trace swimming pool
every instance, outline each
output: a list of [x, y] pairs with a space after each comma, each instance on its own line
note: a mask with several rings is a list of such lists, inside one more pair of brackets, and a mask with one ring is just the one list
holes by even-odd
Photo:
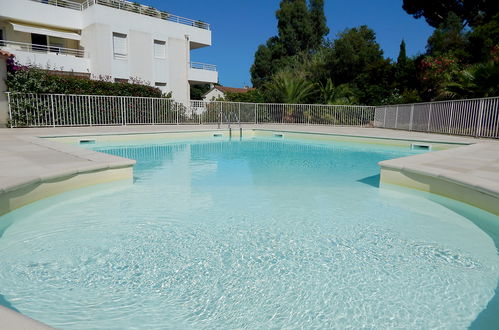
[[[395, 189], [378, 189], [379, 161], [422, 152], [399, 147], [338, 142], [293, 141], [270, 137], [236, 140], [119, 143], [91, 146], [96, 150], [137, 160], [134, 182], [102, 185], [67, 193], [32, 204], [0, 218], [0, 303], [55, 327], [73, 329], [103, 328], [312, 328], [394, 328], [466, 328], [493, 306], [485, 307], [494, 296], [499, 276], [499, 261], [493, 235], [497, 217], [465, 205], [427, 194]], [[492, 232], [485, 232], [483, 223], [491, 226]]]

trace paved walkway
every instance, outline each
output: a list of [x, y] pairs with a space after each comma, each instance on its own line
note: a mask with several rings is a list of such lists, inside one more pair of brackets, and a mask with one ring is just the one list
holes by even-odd
[[[433, 134], [376, 128], [345, 127], [294, 125], [265, 125], [243, 125], [243, 129], [268, 129], [282, 131], [293, 131], [330, 134], [397, 139], [428, 141], [455, 143], [475, 143], [478, 141], [492, 141], [489, 140], [438, 134]], [[147, 126], [139, 126], [75, 127], [39, 128], [28, 128], [0, 129], [0, 137], [4, 135], [15, 136], [67, 136], [90, 135], [113, 134], [142, 133], [172, 132], [177, 131], [188, 131], [211, 130], [217, 129], [217, 125], [163, 125], [159, 126], [149, 125]], [[227, 129], [227, 125], [223, 125], [221, 129]], [[239, 127], [233, 126], [234, 130]]]

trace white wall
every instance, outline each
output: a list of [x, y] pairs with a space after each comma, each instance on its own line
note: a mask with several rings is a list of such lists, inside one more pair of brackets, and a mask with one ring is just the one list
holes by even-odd
[[128, 35], [129, 47], [129, 71], [130, 77], [139, 77], [145, 80], [150, 84], [154, 86], [153, 65], [153, 46], [154, 41], [151, 33], [147, 33], [139, 31], [130, 30]]
[[87, 58], [82, 58], [69, 55], [50, 53], [26, 52], [8, 48], [3, 48], [6, 50], [14, 54], [16, 61], [23, 65], [34, 65], [44, 69], [47, 68], [57, 71], [62, 71], [82, 73], [90, 73], [90, 60]]
[[[82, 12], [83, 22], [83, 28], [96, 23], [109, 25], [114, 28], [147, 32], [153, 34], [154, 38], [165, 40], [169, 38], [184, 39], [185, 35], [189, 35], [190, 41], [200, 46], [211, 46], [211, 31], [173, 22], [113, 8], [100, 5], [95, 5], [90, 7]], [[28, 1], [26, 0], [15, 0], [18, 1]]]
[[112, 76], [113, 71], [112, 68], [113, 51], [112, 46], [112, 31], [110, 26], [103, 24], [92, 24], [84, 29], [81, 34], [82, 37], [80, 43], [83, 49], [88, 53], [91, 60], [90, 63], [90, 69], [92, 74], [96, 76], [100, 75], [107, 76]]
[[1, 16], [5, 18], [13, 19], [26, 22], [37, 22], [37, 24], [76, 30], [83, 28], [83, 18], [80, 11], [39, 3], [27, 0], [0, 0]]
[[193, 82], [206, 83], [217, 83], [218, 81], [218, 72], [216, 71], [197, 69], [190, 68], [189, 70], [188, 77], [189, 81]]
[[188, 80], [188, 75], [187, 40], [182, 40], [170, 38], [168, 40], [169, 46], [167, 50], [170, 61], [169, 62], [169, 72], [170, 76], [168, 81], [167, 90], [171, 91], [173, 98], [180, 100], [190, 100], [190, 86]]

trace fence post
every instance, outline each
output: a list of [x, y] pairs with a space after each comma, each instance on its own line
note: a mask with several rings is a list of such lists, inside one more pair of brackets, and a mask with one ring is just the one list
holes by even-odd
[[51, 106], [52, 122], [54, 128], [56, 126], [55, 117], [54, 103], [53, 96], [55, 95], [51, 94]]
[[156, 99], [152, 99], [150, 100], [151, 110], [151, 114], [152, 124], [155, 125], [155, 114], [154, 107], [155, 109], [154, 105], [155, 105], [157, 100]]
[[222, 123], [223, 109], [223, 104], [224, 103], [220, 102], [219, 120], [218, 128], [220, 129]]
[[431, 114], [432, 112], [432, 103], [430, 103], [429, 108], [428, 122], [427, 129], [428, 133], [430, 130]]
[[451, 131], [451, 128], [453, 117], [454, 108], [455, 102], [451, 102], [451, 110], [449, 118], [449, 123], [448, 132], [450, 135]]
[[412, 131], [413, 127], [413, 116], [414, 108], [414, 104], [412, 104], [411, 107], [410, 119], [409, 126], [409, 130]]
[[395, 125], [395, 129], [397, 128], [398, 124], [398, 117], [399, 107], [397, 104], [396, 110]]
[[484, 107], [484, 100], [482, 99], [480, 100], [479, 109], [479, 114], [478, 118], [477, 125], [476, 137], [480, 137], [481, 135], [482, 124]]
[[8, 109], [9, 115], [10, 126], [11, 128], [14, 127], [13, 123], [12, 114], [11, 105], [11, 101], [10, 92], [5, 93], [7, 94]]
[[124, 97], [121, 97], [121, 103], [120, 101], [121, 108], [122, 122], [122, 126], [126, 126], [126, 114], [124, 104]]
[[387, 106], [385, 106], [384, 111], [383, 127], [386, 128], [386, 118], [387, 110]]
[[179, 105], [176, 101], [175, 103], [176, 113], [176, 124], [179, 125]]
[[258, 124], [257, 117], [257, 108], [258, 104], [255, 104], [254, 116], [254, 120], [255, 124]]
[[89, 126], [93, 126], [92, 116], [91, 107], [89, 104], [89, 100], [90, 96], [86, 95], [85, 98], [87, 106], [89, 122]]

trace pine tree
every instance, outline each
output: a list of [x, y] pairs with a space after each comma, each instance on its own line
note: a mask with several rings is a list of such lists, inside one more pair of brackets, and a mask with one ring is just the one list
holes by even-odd
[[309, 13], [306, 0], [283, 0], [280, 5], [280, 9], [275, 13], [278, 20], [278, 34], [279, 40], [283, 46], [285, 52], [284, 56], [293, 56], [302, 51], [305, 51], [310, 49], [312, 45], [314, 32], [310, 14]]
[[313, 26], [313, 39], [312, 46], [316, 49], [320, 47], [322, 43], [323, 39], [329, 32], [329, 28], [327, 27], [325, 14], [324, 13], [324, 0], [310, 0], [310, 15]]
[[407, 60], [406, 51], [406, 45], [404, 40], [402, 40], [400, 46], [399, 54], [397, 60], [397, 64], [402, 66], [406, 64]]

